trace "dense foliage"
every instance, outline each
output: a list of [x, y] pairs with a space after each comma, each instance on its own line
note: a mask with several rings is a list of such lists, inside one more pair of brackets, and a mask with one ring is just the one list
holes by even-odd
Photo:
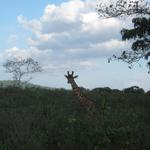
[[133, 29], [122, 29], [121, 33], [122, 35], [122, 40], [130, 40], [134, 39], [134, 42], [132, 44], [132, 50], [128, 51], [123, 51], [122, 55], [120, 57], [116, 57], [114, 54], [114, 58], [116, 58], [123, 61], [129, 63], [131, 68], [132, 66], [132, 64], [136, 62], [138, 62], [142, 59], [146, 59], [147, 61], [147, 65], [150, 72], [150, 62], [149, 58], [150, 54], [150, 18], [146, 18], [145, 17], [141, 18], [133, 18], [132, 23], [133, 21], [134, 27]]
[[123, 29], [121, 30], [122, 40], [127, 40], [133, 42], [131, 48], [131, 50], [124, 50], [120, 56], [113, 55], [113, 57], [109, 58], [108, 61], [109, 62], [112, 60], [121, 60], [129, 64], [129, 68], [131, 68], [133, 67], [133, 63], [139, 63], [139, 61], [143, 59], [146, 60], [147, 60], [147, 66], [149, 70], [148, 73], [150, 73], [150, 62], [149, 58], [150, 54], [150, 5], [149, 1], [145, 0], [127, 0], [129, 1], [123, 0], [118, 0], [114, 2], [110, 2], [110, 4], [106, 4], [100, 1], [100, 2], [97, 6], [97, 10], [100, 17], [109, 18], [115, 17], [119, 17], [126, 16], [126, 17], [130, 16], [134, 16], [133, 20], [132, 18], [133, 28], [129, 29]]
[[77, 150], [110, 150], [114, 149], [119, 150], [146, 150], [150, 149], [150, 98], [149, 92], [145, 93], [142, 89], [138, 89], [138, 87], [133, 87], [122, 91], [116, 90], [112, 90], [108, 88], [97, 88], [91, 91], [84, 90], [85, 94], [86, 94], [97, 102], [97, 106], [94, 117], [91, 117], [90, 112], [88, 112], [81, 106], [79, 102], [73, 94], [72, 91], [61, 89], [54, 89], [28, 88], [24, 89], [11, 87], [0, 88], [0, 150]]

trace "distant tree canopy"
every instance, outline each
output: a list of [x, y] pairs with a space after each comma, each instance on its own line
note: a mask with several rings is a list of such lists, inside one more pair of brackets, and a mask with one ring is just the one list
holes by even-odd
[[144, 90], [143, 89], [138, 87], [139, 86], [131, 86], [133, 87], [125, 88], [123, 91], [123, 92], [128, 93], [144, 93]]
[[150, 11], [150, 5], [148, 2], [144, 2], [144, 0], [137, 0], [133, 1], [131, 0], [127, 1], [123, 0], [119, 0], [114, 4], [112, 3], [107, 6], [101, 4], [101, 3], [97, 6], [97, 10], [100, 16], [103, 17], [107, 18], [114, 17], [119, 17], [132, 15], [136, 15], [136, 17], [132, 19], [133, 27], [132, 29], [123, 29], [121, 30], [122, 40], [134, 40], [133, 44], [132, 42], [131, 50], [124, 50], [120, 56], [113, 55], [113, 57], [109, 58], [109, 62], [112, 60], [121, 60], [129, 64], [129, 68], [132, 68], [134, 62], [138, 63], [141, 59], [145, 59], [147, 62], [147, 66], [149, 70], [148, 72], [150, 73], [150, 63], [149, 59], [150, 53], [150, 17], [149, 19]]
[[88, 91], [98, 104], [94, 113], [94, 115], [89, 114], [82, 106], [70, 90], [60, 89], [50, 89], [31, 87], [23, 89], [18, 87], [6, 87], [4, 88], [0, 87], [0, 150], [150, 150], [150, 93], [145, 94], [139, 87], [132, 87], [127, 89], [126, 92], [122, 91], [113, 91], [109, 87], [102, 88], [98, 88], [94, 91]]
[[[13, 74], [13, 78], [15, 82], [16, 85], [19, 86], [20, 86], [21, 80], [23, 77], [29, 74], [31, 74], [37, 72], [41, 72], [42, 70], [42, 69], [38, 62], [31, 58], [25, 58], [27, 59], [19, 58], [14, 58], [12, 59], [6, 60], [6, 61], [3, 65], [3, 66], [6, 70], [7, 73], [9, 73]], [[31, 77], [26, 81], [27, 83], [30, 79], [31, 81]]]

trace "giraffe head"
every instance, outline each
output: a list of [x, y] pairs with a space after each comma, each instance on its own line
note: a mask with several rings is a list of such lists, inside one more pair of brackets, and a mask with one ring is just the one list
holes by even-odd
[[67, 71], [67, 75], [65, 75], [66, 79], [67, 77], [68, 83], [73, 83], [71, 82], [75, 81], [73, 80], [79, 76], [77, 75], [74, 76], [74, 72], [73, 70], [70, 74], [69, 71]]

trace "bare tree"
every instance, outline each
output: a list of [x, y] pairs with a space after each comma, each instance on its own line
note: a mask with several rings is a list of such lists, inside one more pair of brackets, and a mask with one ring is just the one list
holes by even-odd
[[[15, 58], [7, 60], [6, 61], [3, 65], [3, 66], [6, 70], [7, 73], [11, 73], [13, 76], [13, 80], [14, 78], [15, 84], [16, 86], [20, 86], [21, 81], [23, 77], [29, 74], [31, 74], [37, 72], [41, 72], [42, 70], [42, 69], [38, 62], [31, 58], [24, 59], [22, 58]], [[31, 78], [27, 78], [29, 79], [24, 82], [29, 82], [29, 80], [33, 79], [30, 77]]]

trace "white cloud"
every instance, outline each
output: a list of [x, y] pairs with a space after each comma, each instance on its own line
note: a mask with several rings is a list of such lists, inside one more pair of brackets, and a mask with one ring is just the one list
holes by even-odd
[[24, 49], [22, 49], [15, 47], [11, 47], [13, 48], [8, 49], [4, 52], [3, 56], [6, 58], [19, 57], [26, 58], [30, 56], [30, 52], [28, 52]]
[[96, 67], [96, 66], [95, 62], [89, 61], [83, 61], [79, 62], [79, 64], [80, 65], [87, 68], [91, 68]]
[[[58, 5], [50, 4], [46, 6], [42, 16], [38, 19], [33, 19], [29, 20], [25, 17], [21, 15], [17, 18], [19, 23], [26, 29], [31, 31], [32, 35], [28, 39], [28, 50], [18, 48], [14, 47], [6, 51], [7, 55], [28, 56], [36, 56], [46, 67], [58, 69], [67, 68], [79, 67], [84, 68], [95, 66], [94, 58], [101, 58], [108, 57], [118, 50], [124, 48], [125, 44], [117, 39], [120, 37], [121, 21], [114, 19], [106, 19], [102, 20], [98, 18], [98, 15], [95, 9], [96, 5], [96, 1], [84, 0], [86, 1], [78, 0], [69, 0], [71, 1], [63, 2]], [[49, 65], [46, 66], [46, 64], [51, 64]]]
[[58, 6], [54, 5], [50, 5], [50, 3], [45, 9], [44, 14], [41, 18], [42, 22], [49, 22], [62, 21], [67, 23], [71, 22], [75, 22], [78, 18], [81, 10], [83, 10], [85, 6], [85, 3], [83, 1], [79, 0], [72, 0], [68, 2], [64, 2]]
[[118, 54], [122, 52], [120, 49], [124, 49], [128, 46], [127, 42], [123, 42], [116, 39], [112, 39], [112, 40], [104, 42], [96, 43], [92, 43], [88, 45], [90, 46], [84, 49], [78, 48], [73, 48], [67, 49], [67, 52], [69, 56], [72, 56], [76, 58], [76, 57], [81, 59], [86, 58], [86, 57], [90, 59], [102, 58], [106, 58], [110, 57], [114, 54]]
[[36, 31], [40, 31], [41, 29], [41, 25], [40, 21], [34, 19], [30, 21], [27, 20], [24, 16], [20, 15], [17, 17], [18, 22], [25, 28], [27, 29], [31, 29], [33, 32]]
[[39, 57], [41, 52], [37, 49], [34, 47], [30, 47], [27, 49], [25, 49], [19, 48], [15, 46], [13, 47], [5, 50], [5, 51], [0, 53], [0, 58], [2, 58], [1, 60], [9, 59], [14, 58], [26, 58], [30, 57], [37, 58]]

